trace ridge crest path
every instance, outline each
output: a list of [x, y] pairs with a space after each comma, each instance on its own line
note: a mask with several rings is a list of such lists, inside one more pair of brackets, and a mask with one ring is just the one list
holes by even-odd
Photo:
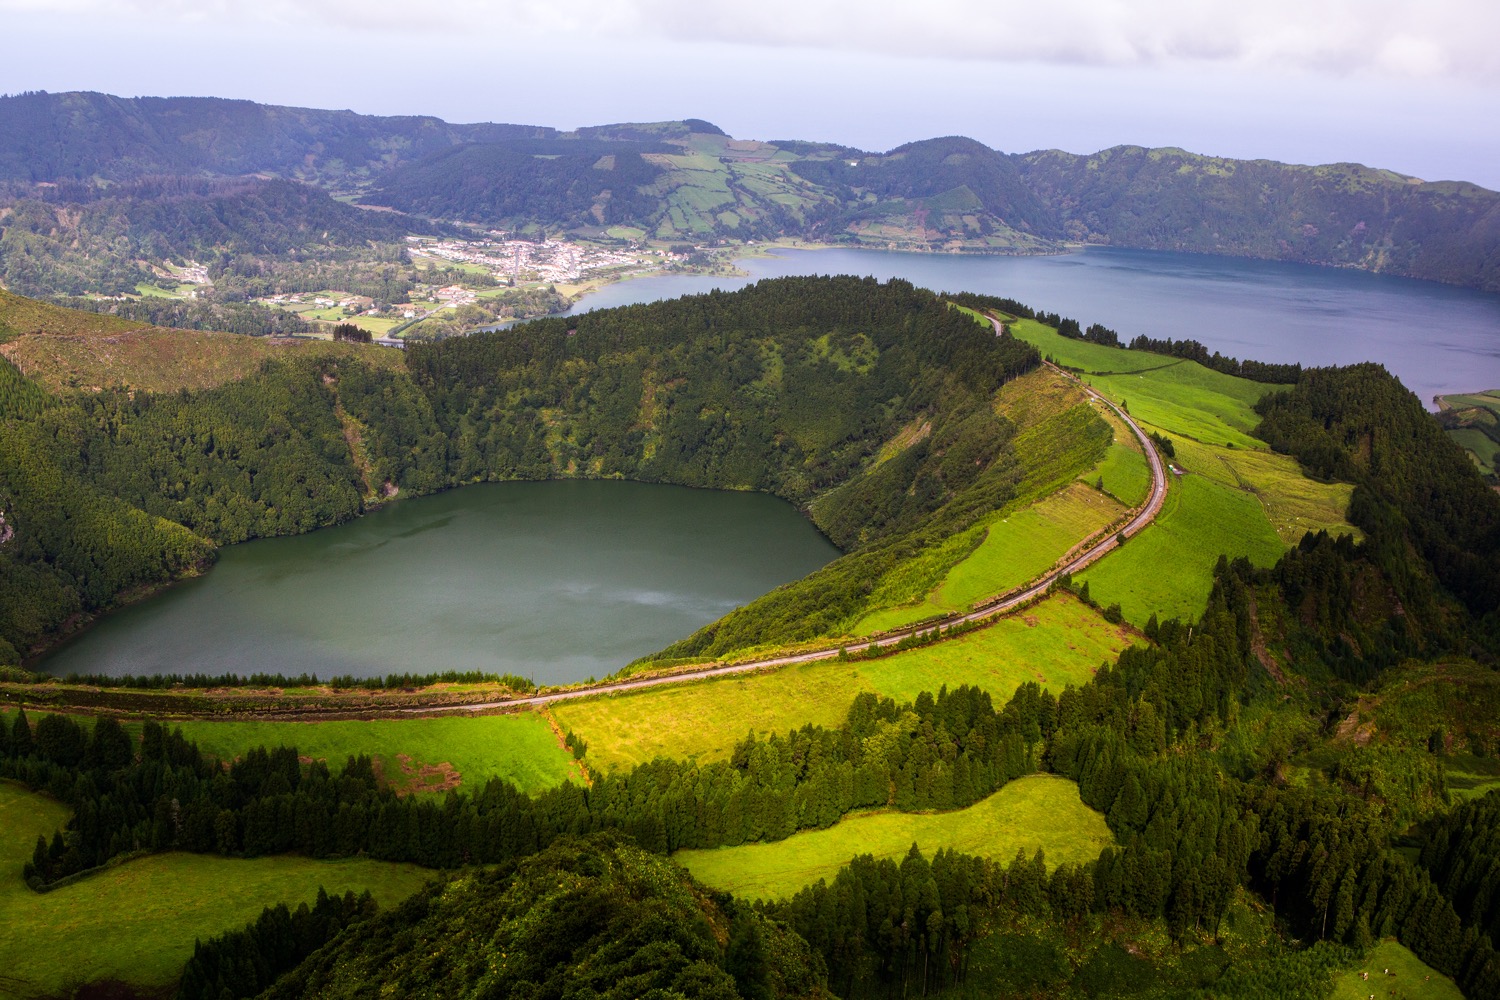
[[[520, 698], [471, 704], [405, 709], [410, 714], [472, 712], [543, 705], [578, 698], [631, 691], [670, 684], [714, 678], [836, 658], [842, 652], [848, 654], [892, 645], [918, 633], [998, 617], [1043, 595], [1061, 576], [1081, 571], [1119, 546], [1118, 536], [1132, 537], [1155, 520], [1166, 498], [1168, 489], [1164, 465], [1150, 439], [1127, 411], [1111, 402], [1090, 386], [1049, 361], [1042, 364], [1061, 376], [1074, 380], [1091, 399], [1109, 407], [1129, 427], [1139, 441], [1150, 468], [1153, 486], [1147, 500], [1122, 528], [1075, 555], [1064, 559], [1025, 587], [998, 596], [971, 611], [917, 624], [854, 643], [839, 643], [829, 648], [635, 679], [628, 679]], [[1002, 329], [999, 321], [990, 316], [998, 335]]]

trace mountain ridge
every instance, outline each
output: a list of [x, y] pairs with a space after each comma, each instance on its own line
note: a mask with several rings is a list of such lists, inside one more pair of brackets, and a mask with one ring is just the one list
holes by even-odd
[[100, 93], [33, 93], [0, 99], [0, 226], [8, 203], [36, 197], [39, 189], [80, 184], [106, 187], [151, 176], [225, 177], [264, 173], [310, 185], [361, 204], [487, 227], [681, 243], [795, 238], [855, 246], [1011, 253], [1057, 252], [1078, 244], [1182, 251], [1355, 268], [1500, 291], [1500, 194], [1466, 181], [1429, 181], [1361, 164], [1298, 165], [1124, 144], [1086, 155], [1049, 149], [1007, 154], [963, 135], [920, 140], [875, 153], [820, 142], [737, 140], [703, 119], [587, 126], [567, 132], [546, 126], [494, 123], [454, 124], [426, 116], [383, 117], [210, 98], [118, 98]]

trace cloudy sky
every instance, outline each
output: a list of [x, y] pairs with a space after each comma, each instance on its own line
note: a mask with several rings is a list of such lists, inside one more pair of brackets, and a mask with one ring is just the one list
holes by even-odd
[[1199, 152], [1300, 162], [1360, 161], [1431, 179], [1465, 178], [1500, 190], [1500, 5], [1490, 0], [1294, 0], [1092, 0], [756, 1], [649, 0], [450, 0], [429, 4], [399, 0], [171, 0], [0, 0], [10, 43], [0, 64], [0, 91], [90, 89], [125, 95], [208, 95], [381, 114], [431, 114], [457, 121], [507, 121], [568, 127], [615, 121], [702, 117], [743, 138], [822, 138], [876, 151], [936, 135], [966, 134], [1007, 152], [1050, 147], [1085, 153], [1120, 143], [1181, 146]]

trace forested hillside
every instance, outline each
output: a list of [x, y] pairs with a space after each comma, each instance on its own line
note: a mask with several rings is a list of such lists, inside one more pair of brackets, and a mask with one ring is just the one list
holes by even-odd
[[89, 92], [59, 93], [33, 92], [0, 98], [0, 179], [26, 181], [86, 180], [97, 176], [118, 182], [158, 174], [241, 175], [265, 171], [302, 179], [342, 183], [383, 171], [394, 162], [413, 159], [461, 143], [556, 134], [552, 128], [502, 124], [452, 125], [432, 117], [373, 117], [350, 112], [292, 108], [213, 98], [124, 98]]
[[86, 184], [61, 185], [9, 204], [4, 210], [0, 250], [0, 282], [19, 295], [134, 295], [139, 284], [157, 280], [153, 265], [197, 259], [205, 264], [207, 278], [234, 291], [235, 277], [262, 267], [275, 270], [275, 261], [289, 257], [299, 263], [360, 261], [369, 258], [396, 265], [405, 260], [403, 241], [407, 233], [432, 233], [438, 229], [423, 220], [361, 210], [338, 202], [319, 189], [288, 181], [255, 179], [210, 181], [175, 177], [144, 180], [102, 188]]
[[1290, 393], [1266, 398], [1258, 408], [1264, 418], [1258, 432], [1275, 447], [1295, 455], [1316, 475], [1359, 483], [1349, 515], [1378, 544], [1388, 573], [1412, 573], [1407, 543], [1414, 544], [1441, 583], [1467, 605], [1475, 616], [1495, 615], [1500, 602], [1500, 495], [1483, 483], [1464, 452], [1420, 406], [1419, 402], [1380, 366], [1366, 363], [1341, 369], [1307, 370]]
[[475, 144], [444, 151], [392, 172], [366, 200], [423, 216], [509, 223], [543, 220], [562, 228], [640, 222], [658, 212], [658, 197], [642, 190], [652, 185], [662, 170], [643, 159], [641, 154], [674, 151], [661, 143], [591, 140], [526, 140], [501, 144]]
[[[346, 348], [312, 353], [284, 349], [235, 379], [194, 392], [156, 394], [106, 383], [96, 392], [49, 396], [4, 362], [3, 420], [17, 430], [0, 441], [0, 505], [17, 538], [0, 549], [0, 566], [47, 581], [2, 592], [0, 637], [22, 652], [56, 631], [73, 613], [101, 608], [127, 588], [171, 578], [210, 556], [211, 545], [303, 531], [349, 519], [382, 496], [416, 494], [481, 480], [607, 477], [771, 492], [802, 505], [848, 483], [816, 508], [817, 521], [846, 550], [883, 545], [882, 571], [1016, 496], [1030, 468], [1011, 440], [1015, 430], [988, 405], [997, 386], [1039, 364], [1037, 352], [905, 282], [800, 278], [763, 282], [744, 291], [613, 310], [412, 348], [398, 370], [393, 355]], [[756, 617], [736, 645], [816, 635], [838, 627], [867, 602], [868, 561], [844, 573], [820, 599], [772, 618]], [[1074, 421], [1084, 433], [1060, 460], [1064, 477], [1092, 464], [1108, 442], [1108, 429], [1083, 406]], [[121, 322], [12, 300], [16, 324]], [[933, 432], [872, 470], [872, 459], [900, 429], [919, 417]], [[144, 518], [176, 539], [170, 546], [119, 521]], [[55, 537], [41, 529], [50, 519], [99, 527]], [[112, 546], [104, 539], [129, 529], [134, 547]], [[74, 551], [109, 560], [105, 566], [64, 556]]]
[[1181, 150], [1120, 146], [1086, 157], [1051, 150], [1019, 156], [1019, 172], [1027, 189], [1050, 209], [1055, 224], [1067, 239], [1129, 247], [1221, 254], [1353, 267], [1492, 290], [1500, 289], [1500, 194], [1455, 180], [1432, 183], [1356, 164], [1301, 166], [1262, 160], [1243, 161], [1197, 155]]

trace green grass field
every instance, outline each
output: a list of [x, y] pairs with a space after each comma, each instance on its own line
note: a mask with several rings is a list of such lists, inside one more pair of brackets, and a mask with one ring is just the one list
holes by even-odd
[[949, 641], [860, 664], [862, 677], [875, 692], [906, 702], [924, 691], [935, 692], [945, 684], [951, 689], [965, 683], [985, 690], [1002, 705], [1022, 683], [1032, 680], [1056, 693], [1068, 686], [1087, 683], [1101, 664], [1114, 661], [1122, 650], [1144, 640], [1126, 627], [1109, 624], [1097, 613], [1067, 594], [1059, 594], [977, 631]]
[[867, 635], [949, 613], [969, 610], [975, 603], [1010, 590], [1040, 575], [1086, 537], [1110, 524], [1125, 512], [1113, 499], [1082, 483], [1074, 483], [1060, 491], [1006, 517], [994, 517], [985, 524], [985, 538], [975, 550], [951, 568], [939, 586], [918, 604], [885, 609], [866, 616], [856, 627], [856, 633]]
[[1450, 436], [1469, 452], [1482, 472], [1493, 475], [1500, 460], [1500, 445], [1479, 429], [1470, 427], [1449, 431]]
[[1219, 555], [1245, 556], [1258, 566], [1272, 566], [1285, 548], [1253, 495], [1222, 485], [1204, 476], [1188, 475], [1174, 481], [1160, 516], [1149, 527], [1076, 578], [1089, 584], [1091, 598], [1102, 606], [1119, 603], [1126, 619], [1140, 626], [1154, 613], [1163, 618], [1195, 619], [1204, 611], [1212, 582], [1213, 569]]
[[1258, 501], [1267, 519], [1286, 544], [1295, 544], [1307, 531], [1328, 530], [1331, 534], [1362, 534], [1344, 519], [1354, 489], [1350, 484], [1317, 482], [1306, 477], [1295, 459], [1269, 451], [1211, 446], [1185, 439], [1174, 441], [1176, 451], [1175, 464], [1189, 473], [1250, 494]]
[[444, 717], [403, 720], [356, 720], [317, 722], [240, 722], [192, 721], [181, 723], [185, 735], [208, 753], [221, 759], [234, 759], [255, 746], [295, 745], [302, 755], [325, 759], [337, 769], [349, 755], [367, 754], [379, 760], [386, 778], [402, 788], [405, 777], [398, 754], [411, 758], [408, 767], [451, 765], [465, 790], [477, 790], [491, 777], [504, 778], [530, 794], [579, 775], [570, 754], [559, 744], [546, 719], [536, 711], [516, 714], [472, 717]]
[[1083, 374], [1083, 379], [1114, 400], [1125, 404], [1132, 416], [1181, 435], [1216, 444], [1232, 443], [1237, 447], [1251, 448], [1263, 446], [1248, 433], [1260, 422], [1252, 407], [1265, 393], [1280, 388], [1219, 373], [1193, 362], [1137, 351], [1107, 347], [1062, 337], [1050, 328], [1034, 321], [1020, 320], [1010, 324], [1015, 336], [1032, 344], [1064, 366], [1095, 374]]
[[1074, 782], [1048, 775], [1032, 775], [1012, 782], [971, 808], [943, 813], [872, 812], [849, 816], [830, 829], [803, 832], [781, 841], [707, 850], [678, 851], [673, 857], [702, 882], [746, 899], [785, 898], [822, 878], [829, 881], [856, 853], [899, 860], [915, 842], [928, 856], [942, 847], [1008, 862], [1020, 848], [1029, 856], [1041, 846], [1050, 865], [1089, 861], [1113, 841], [1102, 815], [1083, 805]]
[[985, 541], [967, 558], [954, 567], [935, 595], [938, 604], [954, 610], [966, 609], [977, 602], [1019, 586], [1044, 573], [1068, 551], [1124, 514], [1126, 510], [1108, 497], [1084, 485], [1076, 483], [1026, 509], [989, 525]]
[[1103, 662], [1115, 660], [1121, 650], [1139, 640], [1132, 631], [1105, 622], [1098, 614], [1067, 595], [1058, 595], [994, 624], [953, 640], [873, 660], [832, 661], [789, 667], [773, 672], [665, 687], [628, 694], [559, 703], [551, 709], [562, 728], [571, 729], [588, 741], [587, 761], [596, 768], [627, 768], [659, 756], [707, 761], [725, 759], [749, 730], [759, 734], [782, 733], [806, 725], [840, 726], [855, 695], [869, 691], [908, 702], [922, 692], [968, 684], [981, 687], [1002, 705], [1020, 684], [1031, 679], [1056, 691], [1086, 682]]
[[0, 994], [17, 997], [70, 995], [74, 986], [101, 979], [115, 979], [143, 988], [171, 985], [192, 953], [194, 941], [243, 926], [270, 904], [312, 902], [320, 885], [331, 893], [369, 889], [383, 907], [392, 906], [419, 888], [431, 874], [415, 866], [358, 859], [319, 861], [289, 856], [246, 860], [176, 853], [137, 859], [44, 895], [32, 892], [20, 879], [21, 866], [30, 856], [38, 834], [49, 836], [67, 819], [68, 811], [55, 801], [7, 783], [0, 783], [0, 970]]
[[1116, 442], [1111, 445], [1105, 457], [1097, 467], [1081, 478], [1089, 484], [1101, 481], [1104, 490], [1128, 507], [1138, 506], [1145, 501], [1150, 491], [1151, 477], [1148, 463], [1139, 450], [1121, 443], [1117, 434]]
[[1356, 966], [1337, 975], [1330, 1000], [1365, 1000], [1372, 995], [1381, 1000], [1461, 1000], [1462, 994], [1453, 981], [1437, 972], [1417, 958], [1410, 950], [1393, 940], [1385, 940], [1380, 943]]
[[[1261, 396], [1277, 387], [1225, 375], [1192, 362], [1069, 339], [1032, 320], [1013, 323], [1014, 333], [1066, 366], [1085, 371], [1083, 378], [1112, 399], [1125, 405], [1138, 422], [1173, 439], [1176, 465], [1189, 474], [1176, 480], [1160, 518], [1127, 545], [1080, 576], [1090, 584], [1090, 596], [1104, 607], [1119, 602], [1127, 619], [1140, 625], [1153, 614], [1194, 619], [1204, 610], [1217, 556], [1246, 556], [1258, 565], [1269, 565], [1309, 530], [1358, 534], [1344, 519], [1353, 487], [1346, 484], [1322, 484], [1308, 479], [1293, 458], [1274, 454], [1249, 434], [1259, 421], [1252, 407]], [[1101, 466], [1133, 497], [1144, 487], [1138, 472], [1109, 469], [1111, 463], [1131, 461], [1112, 451]]]

